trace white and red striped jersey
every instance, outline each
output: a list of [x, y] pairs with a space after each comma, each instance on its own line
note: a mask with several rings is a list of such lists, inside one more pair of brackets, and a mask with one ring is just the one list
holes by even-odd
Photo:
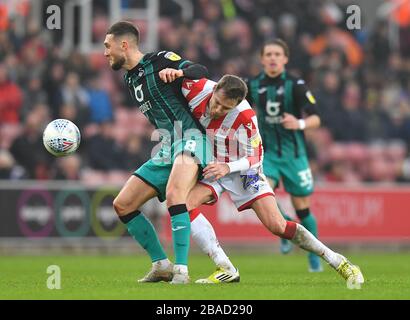
[[[248, 102], [244, 100], [228, 113], [224, 116], [217, 119], [210, 118], [209, 102], [216, 82], [204, 78], [199, 80], [194, 80], [184, 79], [182, 86], [182, 92], [189, 104], [191, 111], [194, 116], [206, 130], [208, 136], [213, 143], [215, 159], [219, 162], [224, 162], [230, 164], [231, 172], [245, 170], [251, 168], [260, 169], [263, 158], [263, 149], [258, 127], [256, 114]], [[231, 170], [234, 168], [238, 168], [238, 170]]]

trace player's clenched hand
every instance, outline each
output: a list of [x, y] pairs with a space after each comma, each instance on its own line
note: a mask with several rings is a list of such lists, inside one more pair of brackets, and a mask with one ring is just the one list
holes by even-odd
[[281, 123], [285, 129], [293, 130], [297, 130], [299, 129], [299, 125], [298, 120], [296, 117], [291, 114], [285, 112], [283, 117], [281, 121]]
[[159, 76], [162, 81], [166, 83], [168, 83], [172, 82], [176, 79], [184, 76], [183, 72], [184, 71], [171, 68], [165, 68], [159, 72]]
[[205, 180], [206, 179], [210, 179], [217, 180], [230, 173], [230, 169], [228, 165], [225, 163], [213, 163], [208, 165], [207, 165], [203, 171]]

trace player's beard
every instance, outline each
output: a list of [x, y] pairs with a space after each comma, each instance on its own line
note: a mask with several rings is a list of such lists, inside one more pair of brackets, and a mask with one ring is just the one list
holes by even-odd
[[116, 71], [121, 69], [125, 62], [125, 58], [123, 57], [120, 58], [111, 65], [111, 68]]

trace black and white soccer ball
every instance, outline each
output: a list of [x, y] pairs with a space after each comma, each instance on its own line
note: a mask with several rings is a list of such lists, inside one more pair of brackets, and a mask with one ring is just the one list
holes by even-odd
[[69, 120], [65, 119], [57, 119], [50, 122], [45, 129], [43, 133], [43, 143], [48, 152], [55, 156], [59, 157], [64, 156], [71, 154], [77, 150], [80, 144], [81, 140], [81, 136], [80, 132], [78, 128], [74, 123]]

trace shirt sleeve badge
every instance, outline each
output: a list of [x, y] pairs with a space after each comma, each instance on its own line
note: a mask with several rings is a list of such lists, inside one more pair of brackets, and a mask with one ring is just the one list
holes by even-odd
[[177, 54], [173, 52], [167, 52], [164, 57], [167, 59], [171, 60], [172, 61], [177, 61], [181, 60], [181, 57]]

